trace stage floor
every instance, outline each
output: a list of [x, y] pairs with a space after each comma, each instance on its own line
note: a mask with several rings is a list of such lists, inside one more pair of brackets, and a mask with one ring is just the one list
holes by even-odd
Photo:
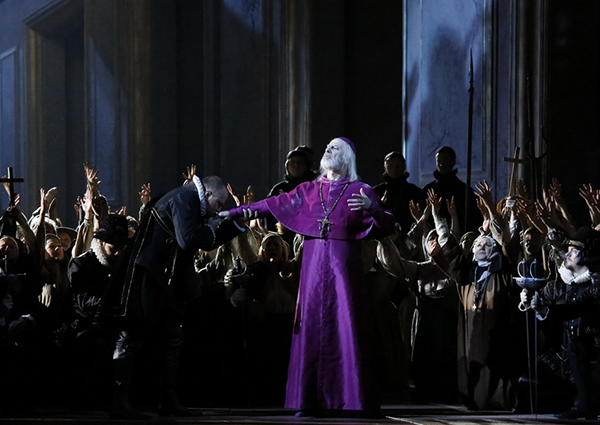
[[[575, 421], [562, 421], [555, 419], [553, 415], [521, 415], [504, 412], [470, 411], [460, 406], [436, 405], [410, 405], [389, 405], [383, 406], [382, 411], [383, 419], [338, 418], [328, 417], [324, 418], [304, 417], [294, 417], [294, 411], [282, 409], [231, 409], [215, 408], [191, 409], [203, 412], [203, 416], [188, 418], [168, 418], [156, 416], [147, 421], [137, 421], [114, 420], [109, 419], [106, 412], [86, 411], [43, 411], [31, 416], [9, 417], [5, 415], [0, 418], [0, 423], [20, 425], [37, 424], [35, 425], [114, 424], [126, 423], [135, 424], [251, 424], [287, 424], [291, 423], [306, 424], [366, 424], [393, 423], [419, 425], [464, 424], [548, 424], [571, 423]], [[586, 424], [597, 422], [585, 421]]]

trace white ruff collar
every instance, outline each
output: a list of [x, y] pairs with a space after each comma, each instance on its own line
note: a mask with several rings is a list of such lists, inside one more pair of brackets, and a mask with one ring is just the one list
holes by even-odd
[[109, 262], [105, 252], [98, 239], [97, 238], [93, 238], [91, 244], [91, 250], [102, 265], [108, 268], [112, 267], [111, 266]]
[[203, 218], [206, 214], [206, 202], [207, 204], [204, 186], [201, 181], [200, 178], [195, 175], [193, 177], [193, 181], [197, 189], [201, 206], [201, 215]]
[[572, 271], [564, 267], [564, 264], [560, 266], [558, 271], [563, 281], [564, 282], [569, 285], [578, 284], [586, 282], [592, 279], [591, 271], [587, 270], [583, 273], [577, 276], [574, 275]]

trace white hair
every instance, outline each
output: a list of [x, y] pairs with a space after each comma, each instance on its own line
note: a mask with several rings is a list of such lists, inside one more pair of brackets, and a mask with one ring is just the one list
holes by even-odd
[[[342, 169], [338, 170], [341, 175], [350, 179], [350, 181], [355, 181], [359, 180], [356, 167], [356, 156], [354, 151], [347, 142], [342, 139], [336, 138], [331, 141], [338, 140], [344, 142], [340, 144], [340, 157], [342, 165]], [[327, 173], [323, 166], [321, 162], [321, 166], [319, 174], [319, 178], [327, 175]]]

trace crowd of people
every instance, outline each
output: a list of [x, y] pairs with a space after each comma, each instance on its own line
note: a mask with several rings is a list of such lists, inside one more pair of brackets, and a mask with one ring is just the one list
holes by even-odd
[[[469, 189], [457, 176], [455, 151], [443, 146], [436, 154], [435, 180], [423, 188], [410, 183], [403, 153], [394, 151], [384, 157], [383, 182], [372, 187], [360, 181], [356, 172], [356, 147], [348, 138], [333, 138], [317, 166], [311, 149], [302, 145], [287, 154], [284, 180], [274, 185], [266, 199], [257, 201], [250, 186], [242, 197], [216, 176], [198, 177], [194, 165], [184, 174], [184, 184], [161, 196], [152, 196], [149, 183], [142, 186], [139, 216], [112, 211], [101, 192], [97, 168], [85, 165], [86, 194], [76, 202], [77, 229], [65, 227], [57, 213], [58, 189], [40, 190], [40, 206], [28, 217], [20, 210], [18, 194], [0, 218], [0, 359], [3, 363], [0, 396], [0, 416], [48, 408], [102, 408], [115, 418], [144, 419], [152, 409], [165, 416], [190, 416], [200, 412], [183, 406], [286, 406], [302, 417], [353, 412], [365, 417], [377, 417], [382, 401], [460, 403], [474, 410], [549, 411], [564, 419], [597, 418], [596, 365], [599, 359], [600, 191], [586, 184], [579, 190], [591, 213], [587, 225], [574, 224], [556, 179], [543, 192], [542, 199], [533, 199], [522, 183], [498, 202], [485, 180]], [[230, 194], [237, 207], [222, 211]]]

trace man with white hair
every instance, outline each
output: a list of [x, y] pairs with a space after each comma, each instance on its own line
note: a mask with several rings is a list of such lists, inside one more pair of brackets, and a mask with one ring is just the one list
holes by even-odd
[[364, 276], [361, 246], [361, 239], [382, 237], [391, 233], [394, 225], [394, 216], [383, 207], [379, 198], [369, 186], [358, 181], [354, 145], [349, 138], [334, 138], [328, 145], [321, 160], [321, 173], [315, 181], [305, 182], [290, 192], [221, 213], [223, 217], [230, 219], [263, 217], [271, 213], [282, 224], [305, 237], [300, 283], [293, 334], [285, 404], [286, 408], [300, 409], [299, 416], [315, 415], [324, 410], [345, 410], [358, 411], [369, 416], [377, 415], [380, 407], [375, 380], [376, 375], [370, 348], [371, 326], [366, 283]]

